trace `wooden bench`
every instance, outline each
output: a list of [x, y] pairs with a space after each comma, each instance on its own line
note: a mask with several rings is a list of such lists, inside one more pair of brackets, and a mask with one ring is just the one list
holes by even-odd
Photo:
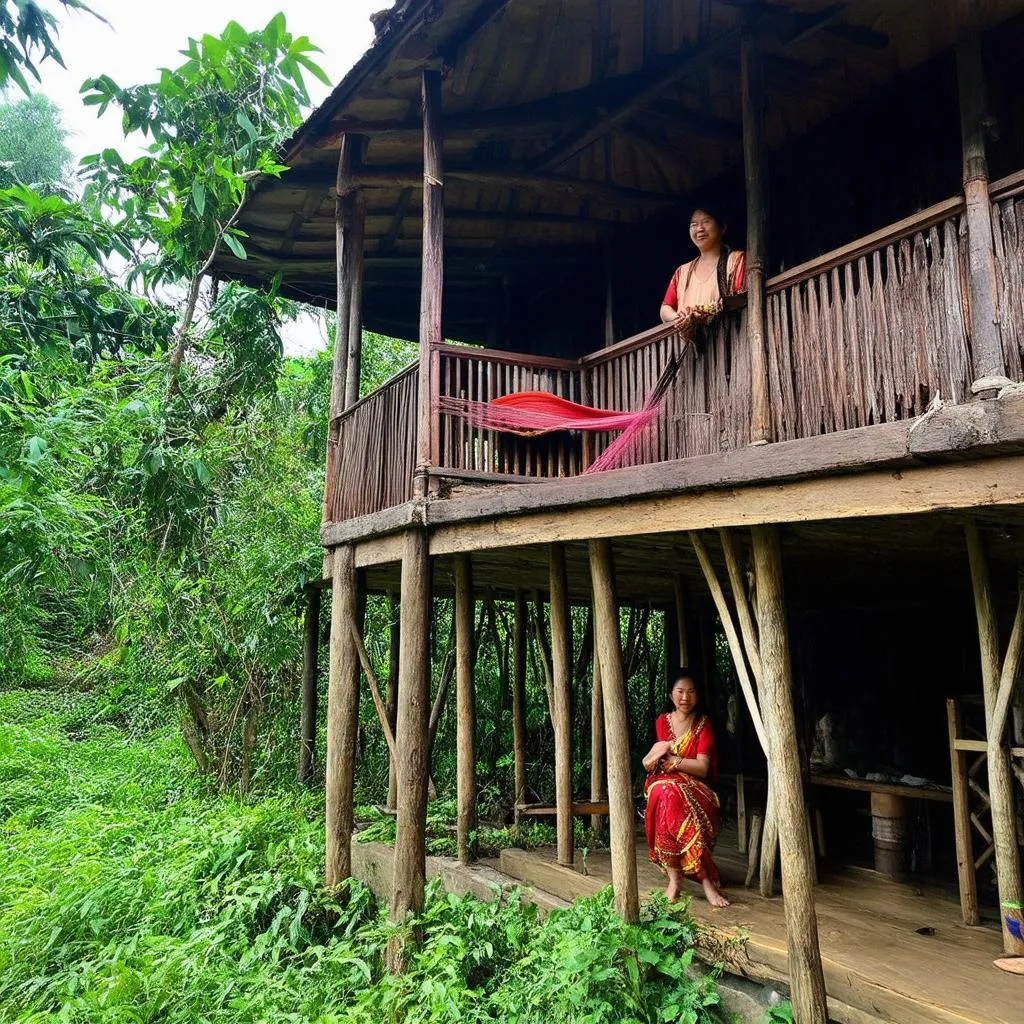
[[[597, 815], [606, 816], [609, 812], [609, 805], [607, 801], [600, 802], [582, 801], [572, 803], [572, 815], [577, 816]], [[556, 816], [557, 808], [552, 805], [530, 804], [520, 804], [516, 806], [516, 811], [519, 816]]]

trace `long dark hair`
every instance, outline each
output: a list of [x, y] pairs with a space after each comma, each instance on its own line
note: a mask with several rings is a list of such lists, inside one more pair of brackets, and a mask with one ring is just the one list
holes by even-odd
[[[730, 289], [728, 277], [728, 262], [731, 249], [725, 241], [725, 236], [728, 229], [728, 224], [718, 207], [712, 203], [703, 203], [694, 206], [691, 211], [689, 219], [691, 221], [696, 213], [703, 212], [715, 220], [721, 230], [722, 240], [716, 272], [720, 298], [726, 298], [730, 293]], [[697, 685], [696, 680], [692, 681]]]

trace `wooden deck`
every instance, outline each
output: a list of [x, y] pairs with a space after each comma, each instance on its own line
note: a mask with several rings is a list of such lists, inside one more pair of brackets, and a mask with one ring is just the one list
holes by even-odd
[[[1019, 1024], [1024, 1018], [1024, 977], [1007, 975], [991, 964], [1003, 951], [996, 925], [968, 928], [961, 923], [958, 904], [937, 889], [897, 883], [868, 870], [846, 868], [839, 874], [824, 874], [815, 892], [820, 941], [831, 1016], [841, 1024], [866, 1024], [872, 1020], [906, 1024]], [[741, 866], [734, 842], [724, 836], [717, 854], [732, 907], [714, 912], [699, 896], [698, 886], [687, 883], [695, 897], [691, 909], [701, 925], [700, 946], [702, 957], [711, 962], [724, 962], [729, 970], [762, 982], [788, 982], [785, 926], [781, 898], [767, 900], [736, 882]], [[501, 856], [501, 872], [543, 891], [568, 900], [590, 895], [611, 882], [608, 853], [591, 853], [587, 859], [588, 875], [555, 865], [553, 850], [505, 850]], [[660, 890], [664, 883], [658, 870], [647, 861], [645, 845], [638, 844], [638, 865], [641, 893]]]

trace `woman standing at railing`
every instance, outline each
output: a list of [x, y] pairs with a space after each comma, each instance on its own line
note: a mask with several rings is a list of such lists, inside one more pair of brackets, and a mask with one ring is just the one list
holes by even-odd
[[689, 234], [700, 255], [677, 269], [670, 282], [661, 307], [661, 320], [665, 323], [677, 322], [684, 336], [689, 338], [698, 323], [712, 319], [720, 311], [722, 299], [742, 291], [744, 287], [745, 257], [743, 251], [731, 251], [724, 241], [727, 225], [714, 211], [705, 206], [694, 208], [690, 218]]

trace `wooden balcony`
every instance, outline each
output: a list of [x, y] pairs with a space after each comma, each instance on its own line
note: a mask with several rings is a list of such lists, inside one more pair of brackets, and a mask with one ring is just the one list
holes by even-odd
[[[966, 401], [973, 381], [964, 203], [962, 196], [941, 203], [767, 281], [767, 389], [771, 419], [769, 441], [786, 441], [915, 418], [938, 396], [946, 404]], [[448, 344], [431, 349], [430, 478], [499, 483], [579, 476], [611, 440], [611, 436], [558, 433], [531, 440], [479, 429], [462, 418], [438, 413], [436, 399], [445, 395], [483, 402], [521, 390], [545, 390], [577, 402], [619, 411], [639, 409], [672, 356], [682, 354], [684, 341], [671, 325], [662, 325], [575, 361]], [[661, 463], [742, 448], [750, 442], [753, 387], [743, 308], [728, 310], [697, 341], [695, 352], [688, 353], [652, 425], [625, 456], [627, 467]], [[345, 412], [332, 425], [324, 522], [338, 522], [391, 508], [412, 498], [416, 443], [418, 367], [414, 364]], [[1020, 381], [1024, 362], [1024, 175], [1023, 171], [993, 184], [990, 191], [1003, 355], [1008, 377]]]

